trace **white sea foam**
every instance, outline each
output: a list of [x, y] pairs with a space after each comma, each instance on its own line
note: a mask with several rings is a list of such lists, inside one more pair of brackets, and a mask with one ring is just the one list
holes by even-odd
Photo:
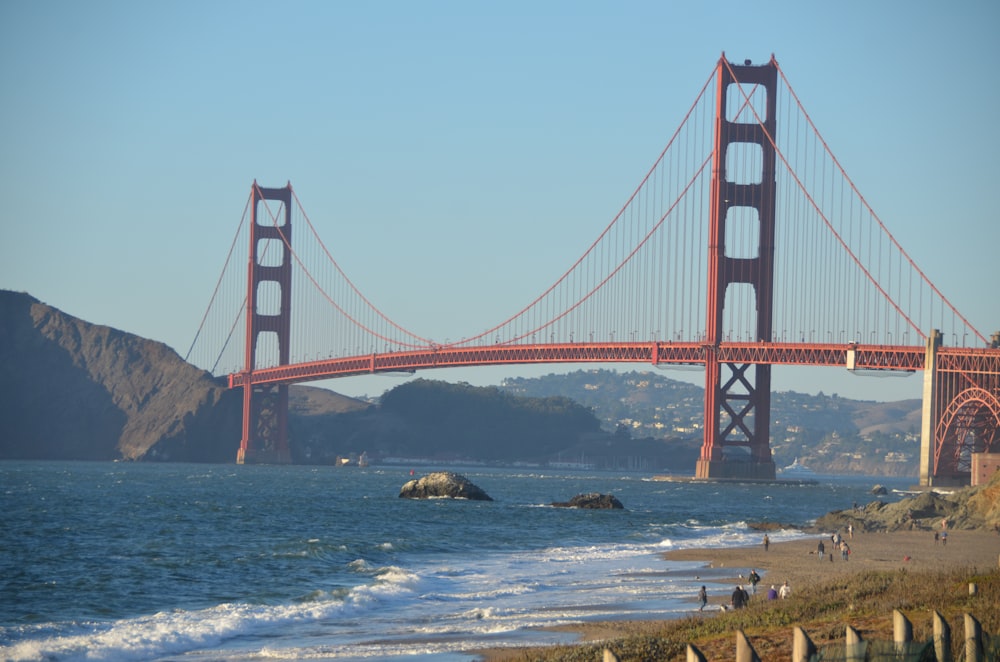
[[[381, 662], [426, 656], [455, 660], [474, 647], [568, 642], [572, 636], [538, 628], [595, 619], [676, 617], [690, 611], [703, 563], [664, 561], [663, 551], [682, 548], [760, 545], [763, 535], [741, 522], [725, 524], [730, 503], [739, 503], [745, 519], [801, 520], [803, 512], [820, 511], [809, 504], [850, 503], [862, 491], [832, 494], [822, 487], [802, 492], [812, 500], [773, 498], [759, 487], [713, 488], [588, 477], [525, 473], [523, 478], [488, 471], [477, 480], [498, 500], [492, 504], [401, 502], [395, 499], [396, 477], [352, 473], [338, 478], [339, 499], [352, 499], [358, 518], [329, 520], [323, 508], [285, 519], [268, 510], [274, 539], [242, 539], [229, 514], [243, 505], [235, 498], [227, 509], [215, 506], [232, 491], [211, 478], [198, 488], [216, 490], [188, 503], [185, 491], [171, 492], [177, 480], [158, 483], [160, 516], [147, 522], [170, 521], [179, 540], [203, 540], [203, 547], [169, 546], [170, 539], [157, 540], [160, 524], [136, 540], [157, 542], [152, 551], [140, 546], [125, 554], [121, 540], [95, 550], [88, 562], [101, 572], [112, 557], [115, 572], [127, 567], [151, 591], [165, 591], [151, 600], [122, 601], [114, 606], [117, 621], [83, 620], [78, 614], [94, 613], [95, 596], [116, 597], [108, 586], [88, 586], [90, 605], [66, 608], [66, 602], [34, 598], [33, 613], [53, 613], [53, 622], [24, 626], [23, 615], [9, 608], [0, 629], [0, 660], [125, 660], [168, 659], [245, 661], [256, 659], [369, 659]], [[305, 487], [302, 470], [269, 468], [234, 474], [240, 481], [266, 476], [266, 489], [278, 489], [274, 503], [322, 504], [332, 488], [324, 473]], [[594, 486], [605, 491], [624, 490], [625, 514], [535, 507]], [[38, 568], [70, 582], [80, 573], [78, 565], [64, 567], [54, 555]], [[76, 504], [121, 502], [124, 518], [135, 499], [122, 496], [119, 502], [80, 498], [75, 495], [60, 511]], [[175, 608], [196, 601], [210, 605], [213, 595], [244, 596], [206, 609]], [[230, 558], [237, 540], [239, 563], [228, 574], [216, 560]], [[125, 468], [133, 471], [182, 473], [186, 467]], [[802, 535], [791, 530], [767, 533], [776, 542]], [[63, 525], [68, 537], [88, 519], [82, 516]], [[37, 499], [24, 498], [21, 511], [28, 514]], [[84, 479], [97, 471], [91, 464], [78, 471]], [[722, 596], [727, 588], [709, 585], [710, 594]], [[182, 508], [197, 502], [198, 519]], [[74, 490], [85, 490], [94, 480], [79, 480]], [[247, 581], [248, 568], [259, 573], [255, 581]], [[62, 492], [49, 488], [47, 500]], [[45, 586], [47, 597], [59, 586]], [[248, 508], [239, 519], [254, 517]]]
[[257, 635], [293, 625], [329, 621], [365, 611], [412, 594], [420, 579], [412, 573], [392, 566], [378, 569], [374, 582], [354, 587], [343, 598], [307, 601], [301, 603], [271, 606], [239, 604], [222, 604], [205, 610], [161, 612], [151, 615], [105, 623], [80, 623], [64, 627], [61, 634], [38, 638], [32, 637], [9, 646], [0, 647], [0, 660], [142, 660], [217, 646], [229, 639], [241, 635]]
[[[410, 635], [479, 637], [571, 622], [590, 616], [598, 616], [619, 602], [653, 595], [659, 599], [674, 592], [657, 575], [654, 553], [665, 548], [745, 544], [747, 535], [737, 527], [709, 531], [700, 540], [665, 540], [655, 544], [629, 544], [561, 546], [534, 551], [518, 551], [473, 559], [459, 570], [447, 565], [425, 567], [420, 573], [395, 566], [376, 567], [360, 558], [349, 565], [372, 579], [336, 597], [328, 593], [299, 604], [273, 606], [226, 604], [203, 610], [167, 612], [100, 625], [89, 623], [67, 629], [55, 636], [29, 639], [0, 650], [1, 658], [17, 660], [51, 659], [70, 660], [137, 660], [218, 648], [227, 641], [243, 635], [258, 635], [292, 626], [334, 622], [379, 612], [367, 636], [372, 639], [385, 635], [374, 626], [398, 627], [402, 622]], [[447, 644], [401, 643], [393, 645], [409, 654], [447, 650]], [[419, 603], [425, 614], [424, 622], [403, 619], [397, 612]], [[266, 658], [307, 657], [311, 654], [298, 648], [291, 652], [269, 649]], [[351, 657], [359, 657], [361, 643], [354, 637]], [[328, 647], [316, 649], [316, 657], [331, 656]], [[381, 644], [370, 649], [386, 656], [387, 645]], [[613, 613], [620, 617], [624, 611], [617, 605]]]

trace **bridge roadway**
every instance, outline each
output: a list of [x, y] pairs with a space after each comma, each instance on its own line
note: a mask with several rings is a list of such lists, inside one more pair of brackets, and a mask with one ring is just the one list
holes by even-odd
[[[384, 372], [404, 372], [424, 369], [494, 365], [552, 363], [628, 363], [704, 365], [710, 352], [714, 352], [719, 363], [819, 366], [849, 368], [849, 360], [855, 370], [923, 371], [926, 354], [925, 347], [846, 344], [724, 342], [716, 347], [696, 342], [608, 342], [604, 343], [535, 344], [458, 347], [440, 346], [400, 352], [376, 353], [264, 368], [229, 375], [229, 387], [235, 388], [247, 385], [286, 384]], [[1000, 360], [1000, 350], [946, 347], [939, 347], [937, 360], [967, 366], [975, 372], [977, 364], [989, 371], [996, 370]]]

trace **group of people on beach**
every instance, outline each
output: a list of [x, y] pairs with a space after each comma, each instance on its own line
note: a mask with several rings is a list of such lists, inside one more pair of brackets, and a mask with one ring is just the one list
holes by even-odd
[[[724, 611], [728, 609], [741, 609], [747, 607], [752, 595], [745, 589], [743, 584], [739, 584], [735, 588], [730, 597], [729, 605], [724, 604], [719, 607]], [[791, 588], [787, 580], [779, 589], [773, 584], [767, 592], [767, 600], [787, 599], [791, 594]], [[755, 569], [751, 569], [747, 578], [753, 594], [756, 595], [756, 587], [761, 578]], [[703, 611], [708, 602], [708, 598], [706, 586], [702, 585], [698, 593], [699, 611]]]
[[[845, 539], [841, 537], [839, 531], [831, 535], [830, 539], [832, 544], [832, 550], [839, 550], [843, 561], [847, 561], [851, 552], [850, 547]], [[822, 538], [817, 544], [816, 552], [818, 559], [822, 561], [826, 559], [826, 552], [825, 543]], [[849, 535], [853, 539], [853, 527], [849, 527]], [[832, 562], [834, 560], [832, 551], [828, 559]]]
[[[839, 552], [842, 560], [846, 562], [850, 559], [852, 551], [848, 540], [854, 540], [854, 525], [848, 524], [843, 533], [839, 530], [829, 536], [819, 539], [814, 552], [819, 560], [834, 562], [834, 553]], [[751, 569], [746, 578], [746, 584], [742, 582], [736, 585], [727, 602], [720, 605], [720, 610], [741, 609], [749, 605], [752, 596], [757, 595], [757, 586], [762, 580], [756, 569]], [[766, 600], [788, 599], [793, 591], [786, 580], [781, 586], [771, 585], [766, 594]], [[940, 521], [940, 531], [934, 531], [934, 540], [936, 544], [947, 545], [949, 522], [946, 517]], [[703, 611], [708, 604], [707, 587], [702, 585], [698, 593], [699, 611]], [[762, 540], [765, 553], [769, 549], [771, 540], [766, 533]], [[995, 530], [1000, 536], [1000, 524], [996, 524]], [[910, 556], [903, 556], [904, 561], [910, 561]], [[743, 580], [745, 576], [741, 574], [738, 579]], [[745, 585], [749, 583], [749, 592]]]

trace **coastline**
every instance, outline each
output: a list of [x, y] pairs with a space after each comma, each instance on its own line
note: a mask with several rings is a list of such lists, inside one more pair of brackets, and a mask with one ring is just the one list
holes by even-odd
[[[673, 550], [664, 552], [663, 557], [669, 561], [700, 561], [709, 569], [731, 568], [731, 577], [746, 576], [751, 569], [756, 569], [762, 578], [757, 590], [759, 600], [772, 584], [777, 588], [787, 580], [794, 593], [797, 587], [868, 570], [893, 570], [906, 569], [913, 572], [950, 567], [976, 567], [986, 569], [996, 568], [1000, 559], [1000, 535], [982, 530], [949, 530], [947, 544], [934, 540], [934, 531], [900, 531], [884, 533], [855, 533], [853, 538], [846, 538], [851, 551], [848, 561], [843, 561], [839, 552], [834, 552], [831, 562], [832, 543], [829, 535], [818, 534], [795, 540], [771, 543], [767, 552], [762, 544], [749, 548], [745, 547]], [[735, 586], [733, 582], [726, 582], [724, 596], [710, 594], [709, 605], [716, 608], [724, 602], [728, 604], [729, 596]], [[825, 561], [817, 556], [817, 544], [822, 540], [825, 546]]]
[[[794, 540], [771, 543], [766, 552], [762, 544], [748, 547], [692, 548], [665, 551], [661, 554], [665, 561], [701, 562], [703, 571], [692, 574], [690, 583], [702, 582], [708, 587], [709, 601], [703, 616], [709, 619], [720, 613], [721, 606], [729, 604], [730, 596], [737, 583], [744, 584], [751, 569], [756, 569], [762, 578], [751, 601], [763, 600], [772, 583], [778, 589], [786, 580], [791, 587], [793, 600], [796, 588], [874, 570], [905, 570], [918, 574], [925, 571], [960, 568], [996, 569], [1000, 563], [1000, 536], [996, 532], [981, 530], [949, 530], [947, 543], [935, 542], [933, 531], [901, 531], [881, 533], [857, 533], [847, 540], [852, 552], [846, 562], [837, 551], [830, 560], [832, 545], [829, 535], [817, 534]], [[636, 621], [600, 621], [564, 626], [557, 630], [576, 634], [579, 644], [624, 636], [641, 628]], [[496, 662], [522, 658], [516, 649], [485, 649], [470, 651], [477, 661]], [[822, 561], [817, 554], [817, 544], [822, 539], [827, 550]], [[692, 613], [697, 614], [696, 588], [691, 595]]]

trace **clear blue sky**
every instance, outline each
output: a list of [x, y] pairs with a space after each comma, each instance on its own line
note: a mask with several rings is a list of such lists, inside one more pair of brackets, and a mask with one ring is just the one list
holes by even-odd
[[[866, 198], [920, 267], [982, 332], [1000, 330], [1000, 215], [995, 197], [1000, 185], [997, 35], [1000, 31], [1000, 4], [992, 0], [961, 2], [520, 2], [90, 2], [0, 1], [0, 288], [24, 291], [75, 316], [164, 342], [183, 354], [191, 342], [243, 211], [251, 182], [278, 187], [291, 180], [304, 207], [345, 270], [371, 300], [404, 326], [432, 337], [472, 334], [520, 309], [576, 259], [616, 212], [675, 130], [723, 51], [733, 61], [777, 59], [827, 142]], [[870, 379], [776, 368], [775, 388], [873, 398], [920, 397], [920, 379]], [[513, 367], [426, 373], [427, 377], [484, 383], [554, 371]], [[327, 384], [341, 392], [375, 394], [397, 383], [389, 378], [365, 378]]]

